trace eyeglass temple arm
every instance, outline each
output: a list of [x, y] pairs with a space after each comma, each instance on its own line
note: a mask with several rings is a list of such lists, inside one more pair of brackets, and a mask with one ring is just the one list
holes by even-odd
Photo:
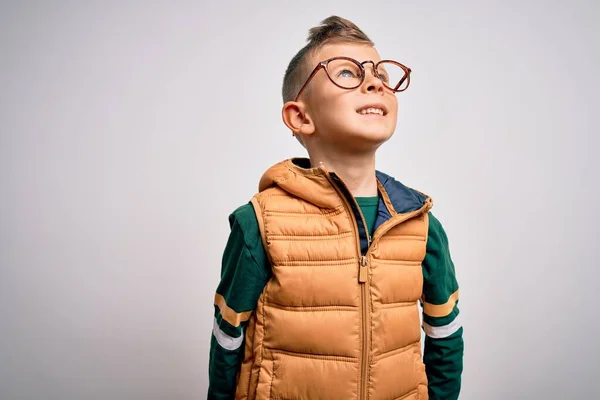
[[406, 79], [410, 77], [410, 75], [411, 71], [409, 69], [408, 72], [399, 82], [394, 88], [394, 90], [398, 90], [398, 89]]
[[315, 67], [304, 84], [301, 88], [296, 97], [294, 101], [297, 101], [300, 96], [316, 73], [318, 72], [320, 68], [324, 68], [326, 64], [326, 62], [321, 62]]

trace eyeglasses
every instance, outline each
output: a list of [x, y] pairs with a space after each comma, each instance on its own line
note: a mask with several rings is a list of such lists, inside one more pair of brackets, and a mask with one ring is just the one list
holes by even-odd
[[324, 69], [330, 81], [337, 86], [343, 89], [354, 89], [360, 86], [364, 81], [366, 74], [364, 64], [371, 63], [373, 66], [374, 75], [381, 80], [384, 86], [388, 89], [396, 93], [406, 90], [410, 82], [410, 77], [411, 69], [398, 62], [391, 60], [382, 60], [376, 63], [369, 60], [361, 63], [354, 59], [340, 56], [341, 57], [334, 57], [319, 63], [312, 72], [296, 96], [295, 100], [296, 102], [313, 77], [317, 74], [320, 69]]

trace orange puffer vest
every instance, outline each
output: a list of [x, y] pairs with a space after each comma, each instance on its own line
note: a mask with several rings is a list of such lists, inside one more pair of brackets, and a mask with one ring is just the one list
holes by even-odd
[[[427, 399], [427, 380], [421, 356], [421, 335], [418, 302], [422, 294], [423, 279], [421, 265], [425, 256], [428, 224], [428, 212], [432, 205], [431, 199], [378, 172], [378, 183], [381, 200], [379, 215], [388, 213], [387, 219], [380, 222], [372, 238], [364, 234], [364, 221], [357, 211], [358, 206], [341, 180], [323, 168], [303, 168], [297, 165], [308, 160], [287, 160], [269, 169], [261, 179], [258, 194], [252, 198], [266, 252], [272, 264], [272, 277], [264, 289], [246, 330], [245, 356], [238, 378], [236, 399], [318, 400], [381, 399]], [[407, 212], [398, 212], [402, 202], [413, 206]]]

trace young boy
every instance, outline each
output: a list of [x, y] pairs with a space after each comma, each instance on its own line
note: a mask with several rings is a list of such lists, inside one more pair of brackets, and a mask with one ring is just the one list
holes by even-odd
[[[208, 399], [279, 399], [283, 400], [352, 399], [457, 399], [460, 392], [463, 350], [462, 329], [458, 320], [458, 288], [446, 235], [439, 221], [429, 212], [433, 202], [427, 195], [409, 188], [375, 168], [375, 151], [394, 133], [398, 109], [396, 94], [409, 87], [410, 69], [395, 61], [382, 61], [371, 40], [352, 22], [332, 15], [310, 31], [307, 45], [292, 59], [284, 77], [282, 117], [286, 125], [308, 151], [309, 159], [288, 159], [268, 169], [259, 182], [259, 193], [229, 216], [231, 232], [223, 257], [221, 280], [216, 290], [214, 327], [211, 342]], [[423, 308], [425, 351], [421, 358], [419, 302]]]

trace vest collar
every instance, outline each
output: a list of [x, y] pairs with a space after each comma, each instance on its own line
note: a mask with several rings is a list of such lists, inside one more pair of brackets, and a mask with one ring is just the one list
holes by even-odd
[[[274, 185], [297, 197], [323, 208], [334, 208], [341, 205], [342, 201], [334, 187], [331, 173], [321, 166], [317, 167], [311, 167], [309, 158], [291, 158], [275, 164], [264, 173], [259, 184], [259, 191], [262, 191]], [[427, 202], [432, 203], [431, 198], [425, 194], [404, 185], [390, 176], [380, 171], [376, 171], [380, 198], [379, 211], [376, 226], [395, 215], [407, 213], [419, 209]]]

